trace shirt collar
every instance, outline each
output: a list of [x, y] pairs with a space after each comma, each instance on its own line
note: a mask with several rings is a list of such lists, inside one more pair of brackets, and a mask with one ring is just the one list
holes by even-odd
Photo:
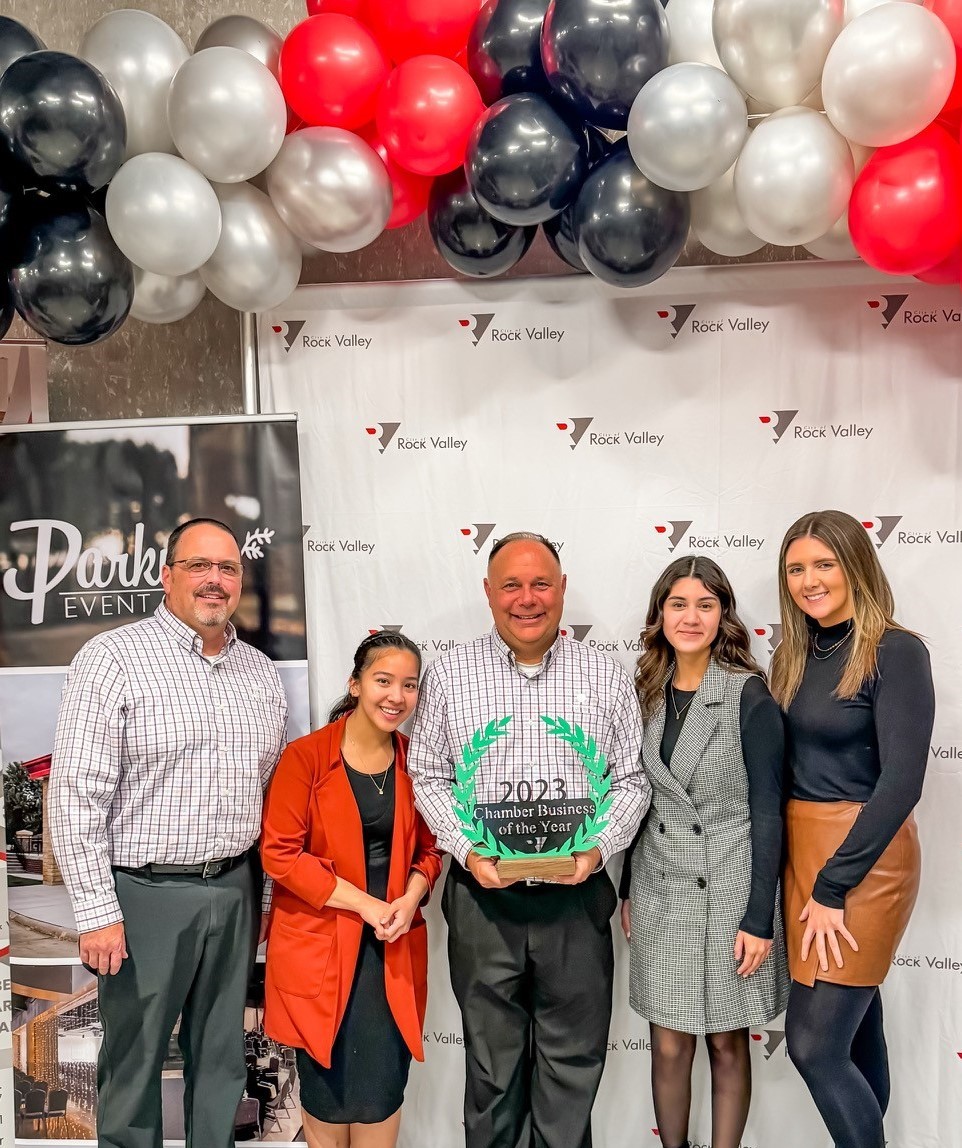
[[[199, 634], [173, 614], [162, 599], [155, 612], [155, 617], [162, 627], [176, 643], [186, 649], [202, 654], [203, 646], [203, 640]], [[234, 643], [236, 639], [236, 628], [229, 621], [225, 631], [225, 643], [221, 653], [226, 653]]]
[[[490, 632], [490, 637], [494, 650], [501, 659], [519, 673], [516, 656], [501, 636], [495, 625]], [[542, 674], [550, 666], [559, 652], [560, 644], [564, 640], [559, 630], [555, 640], [544, 656], [542, 667]]]

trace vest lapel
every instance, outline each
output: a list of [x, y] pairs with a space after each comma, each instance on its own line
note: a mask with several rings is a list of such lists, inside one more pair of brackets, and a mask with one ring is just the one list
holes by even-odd
[[671, 773], [686, 792], [705, 751], [709, 740], [720, 718], [726, 678], [724, 670], [712, 659], [692, 701], [671, 759]]

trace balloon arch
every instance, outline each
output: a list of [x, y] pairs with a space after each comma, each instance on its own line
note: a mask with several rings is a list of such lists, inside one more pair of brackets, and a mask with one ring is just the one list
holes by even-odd
[[746, 256], [766, 244], [802, 246], [823, 259], [862, 259], [881, 271], [946, 284], [962, 278], [962, 0], [470, 0], [307, 0], [308, 16], [285, 37], [247, 15], [226, 15], [209, 25], [191, 51], [167, 23], [139, 9], [112, 11], [87, 30], [76, 55], [51, 50], [17, 20], [0, 16], [0, 338], [16, 310], [37, 333], [63, 344], [86, 345], [111, 336], [129, 316], [151, 323], [172, 323], [193, 311], [207, 290], [238, 311], [268, 311], [298, 285], [304, 251], [351, 252], [426, 212], [433, 245], [453, 269], [470, 276], [499, 276], [520, 260], [541, 227], [556, 255], [576, 269], [626, 289], [652, 282], [675, 263], [691, 230], [706, 248], [726, 257]]

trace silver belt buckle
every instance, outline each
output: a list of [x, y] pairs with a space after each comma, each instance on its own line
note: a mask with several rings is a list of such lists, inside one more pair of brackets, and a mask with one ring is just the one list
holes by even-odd
[[202, 872], [202, 879], [207, 879], [210, 877], [214, 867], [220, 864], [220, 862], [211, 860], [204, 863], [204, 866]]
[[530, 877], [525, 879], [525, 883], [527, 887], [534, 887], [539, 886], [545, 883], [543, 879], [539, 878], [532, 878]]

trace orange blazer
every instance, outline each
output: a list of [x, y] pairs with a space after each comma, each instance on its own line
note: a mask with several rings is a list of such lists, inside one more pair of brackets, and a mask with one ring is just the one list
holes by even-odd
[[[261, 851], [264, 871], [276, 880], [269, 922], [265, 988], [265, 1032], [280, 1043], [303, 1048], [322, 1065], [330, 1067], [332, 1046], [344, 1014], [355, 973], [363, 927], [359, 914], [326, 906], [339, 876], [362, 890], [366, 888], [366, 863], [360, 816], [340, 753], [345, 717], [289, 744], [281, 757], [265, 798]], [[423, 1060], [422, 1034], [427, 992], [427, 929], [419, 908], [408, 933], [385, 946], [385, 984], [387, 1001], [401, 1034], [416, 1059]], [[405, 768], [406, 736], [395, 734], [396, 806], [386, 899], [390, 902], [403, 894], [412, 868], [420, 871], [432, 889], [441, 871], [441, 857], [434, 838], [415, 808], [412, 785]]]

